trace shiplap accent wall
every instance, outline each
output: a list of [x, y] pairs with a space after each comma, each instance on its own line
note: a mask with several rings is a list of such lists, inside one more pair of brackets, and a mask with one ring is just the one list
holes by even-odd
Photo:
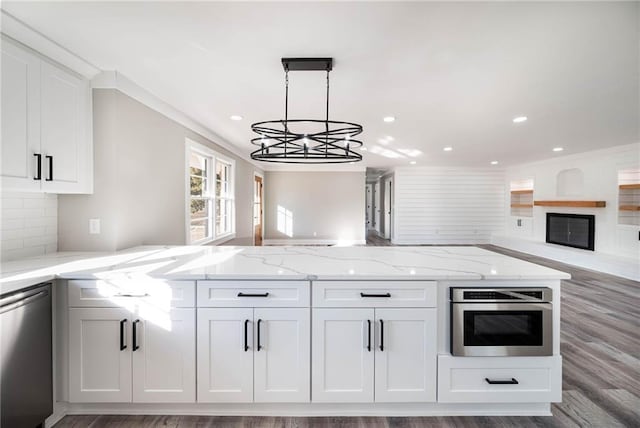
[[499, 169], [439, 168], [400, 168], [395, 170], [394, 231], [393, 242], [397, 244], [465, 244], [488, 243], [492, 234], [501, 233], [505, 226], [505, 172]]
[[4, 261], [17, 259], [25, 257], [36, 256], [57, 251], [57, 212], [58, 198], [57, 194], [2, 192], [0, 203], [0, 259]]

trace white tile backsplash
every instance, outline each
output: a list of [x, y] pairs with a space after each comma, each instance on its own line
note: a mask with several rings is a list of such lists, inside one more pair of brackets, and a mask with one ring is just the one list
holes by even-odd
[[4, 261], [39, 255], [57, 251], [57, 210], [58, 198], [56, 194], [3, 192], [0, 201], [0, 259]]

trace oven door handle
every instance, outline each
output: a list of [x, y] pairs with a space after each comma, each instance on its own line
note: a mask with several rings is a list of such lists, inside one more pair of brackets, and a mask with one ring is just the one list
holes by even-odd
[[488, 378], [485, 378], [485, 380], [488, 384], [495, 385], [516, 385], [520, 383], [514, 378], [509, 379], [511, 380], [492, 380]]

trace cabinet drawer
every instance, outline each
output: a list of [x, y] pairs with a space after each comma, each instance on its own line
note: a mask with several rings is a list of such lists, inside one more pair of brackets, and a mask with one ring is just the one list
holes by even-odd
[[198, 307], [308, 307], [310, 303], [309, 290], [309, 282], [305, 281], [197, 281], [197, 301]]
[[437, 297], [436, 281], [313, 281], [313, 307], [436, 307]]
[[454, 357], [446, 355], [440, 355], [438, 359], [438, 402], [465, 403], [491, 403], [524, 402], [528, 403], [541, 402], [561, 402], [561, 389], [562, 377], [561, 372], [562, 360], [561, 356], [543, 357]]
[[195, 307], [195, 281], [180, 281], [146, 280], [141, 282], [134, 280], [129, 281], [123, 280], [68, 280], [69, 307], [129, 307], [133, 305], [148, 304], [158, 308], [181, 307]]

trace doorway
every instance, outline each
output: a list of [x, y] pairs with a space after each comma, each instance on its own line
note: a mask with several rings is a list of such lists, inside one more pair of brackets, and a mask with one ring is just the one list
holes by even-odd
[[254, 199], [253, 210], [254, 240], [254, 246], [262, 246], [263, 238], [263, 177], [256, 174], [254, 174]]

